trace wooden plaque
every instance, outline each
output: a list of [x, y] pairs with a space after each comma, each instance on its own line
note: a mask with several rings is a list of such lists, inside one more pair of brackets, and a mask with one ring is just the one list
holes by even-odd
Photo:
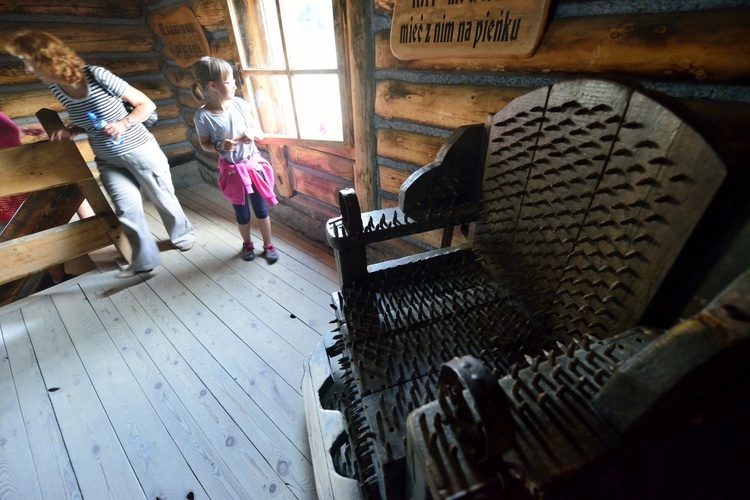
[[390, 44], [394, 56], [403, 60], [431, 58], [486, 56], [520, 58], [532, 56], [543, 34], [551, 0], [396, 0], [391, 28]]
[[149, 25], [155, 34], [159, 36], [167, 47], [175, 62], [181, 67], [188, 68], [204, 56], [210, 55], [210, 48], [201, 25], [192, 11], [187, 7], [183, 5], [176, 8], [171, 8], [165, 11], [154, 13], [149, 20]]

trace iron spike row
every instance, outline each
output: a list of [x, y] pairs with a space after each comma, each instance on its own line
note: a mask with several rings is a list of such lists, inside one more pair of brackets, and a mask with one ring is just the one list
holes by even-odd
[[385, 435], [383, 422], [383, 418], [380, 409], [376, 410], [376, 422], [379, 434], [381, 439], [384, 439]]
[[594, 377], [594, 381], [596, 381], [599, 385], [603, 385], [606, 379], [608, 378], [609, 374], [605, 369], [601, 368], [595, 372]]

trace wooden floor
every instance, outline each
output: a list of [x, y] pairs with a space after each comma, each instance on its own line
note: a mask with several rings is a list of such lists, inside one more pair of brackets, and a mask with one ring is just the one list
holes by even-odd
[[[329, 296], [337, 287], [334, 259], [330, 251], [274, 224], [274, 235], [281, 259], [271, 266], [262, 257], [246, 263], [239, 256], [240, 242], [231, 207], [217, 190], [202, 184], [177, 193], [197, 231], [197, 245], [190, 251], [163, 250], [163, 264], [153, 275], [122, 280], [114, 277], [113, 247], [95, 258], [100, 269], [0, 309], [0, 499], [120, 498], [125, 499], [209, 499], [312, 498], [316, 496], [300, 385], [304, 361], [334, 318]], [[146, 204], [154, 237], [166, 241], [165, 231], [152, 205]], [[259, 234], [254, 233], [256, 248], [260, 246]]]

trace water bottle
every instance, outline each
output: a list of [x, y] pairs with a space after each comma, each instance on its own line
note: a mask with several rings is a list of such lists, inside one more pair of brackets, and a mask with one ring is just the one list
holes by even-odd
[[[94, 127], [98, 130], [102, 130], [108, 125], [107, 121], [102, 119], [100, 120], [94, 112], [88, 112], [87, 115], [91, 121]], [[118, 145], [123, 143], [122, 137], [116, 140], [113, 136], [112, 140], [113, 144]]]

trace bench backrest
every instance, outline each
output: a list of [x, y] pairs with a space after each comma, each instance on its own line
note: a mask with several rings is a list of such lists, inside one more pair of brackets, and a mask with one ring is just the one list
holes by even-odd
[[491, 118], [483, 179], [481, 207], [473, 237], [475, 247], [483, 254], [486, 267], [500, 280], [508, 283], [552, 331], [564, 337], [589, 333], [606, 338], [636, 324], [726, 175], [724, 164], [703, 138], [680, 118], [653, 99], [629, 87], [602, 80], [572, 80], [541, 88], [519, 97]]

